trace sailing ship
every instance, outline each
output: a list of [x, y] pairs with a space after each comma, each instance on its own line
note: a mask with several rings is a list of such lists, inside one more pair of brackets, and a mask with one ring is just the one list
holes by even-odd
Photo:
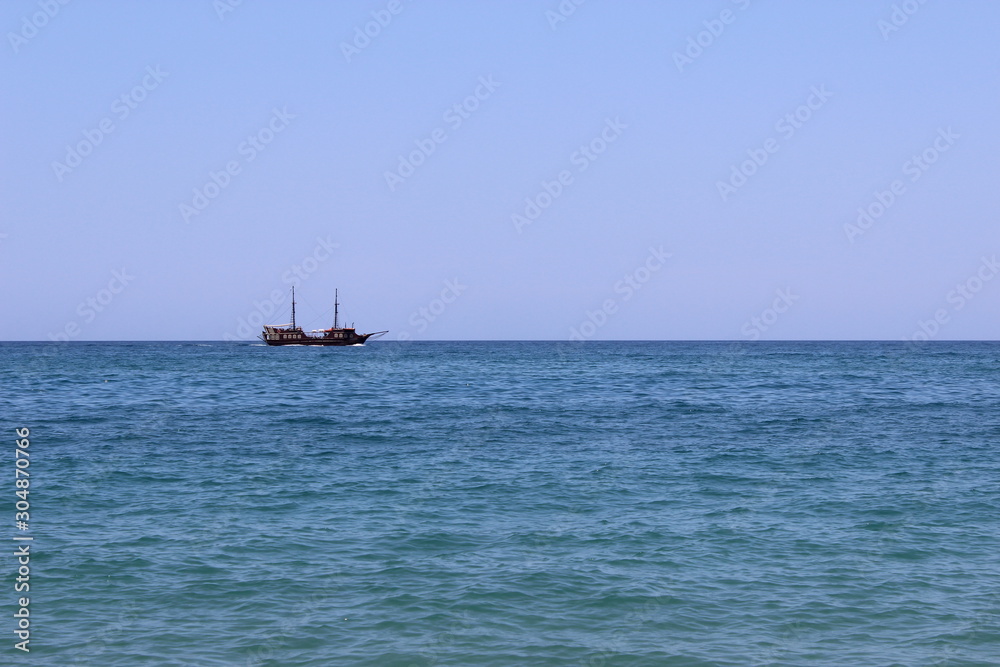
[[334, 322], [331, 328], [306, 332], [300, 327], [296, 325], [295, 314], [295, 297], [293, 286], [292, 293], [291, 324], [278, 325], [264, 325], [262, 335], [257, 336], [269, 346], [292, 345], [309, 345], [332, 346], [363, 345], [368, 339], [384, 335], [387, 331], [359, 334], [354, 327], [339, 327], [339, 290], [335, 290]]

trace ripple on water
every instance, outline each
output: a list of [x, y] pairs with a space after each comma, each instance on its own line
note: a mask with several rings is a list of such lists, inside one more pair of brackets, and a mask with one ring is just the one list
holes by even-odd
[[1000, 641], [997, 607], [998, 502], [996, 436], [1000, 431], [1000, 345], [943, 343], [924, 353], [889, 343], [744, 344], [735, 356], [727, 343], [550, 344], [458, 343], [372, 345], [347, 351], [272, 350], [227, 343], [63, 345], [57, 363], [42, 365], [30, 344], [0, 345], [10, 376], [10, 413], [33, 417], [32, 512], [37, 524], [37, 624], [48, 636], [37, 664], [168, 665], [702, 665], [993, 664]]

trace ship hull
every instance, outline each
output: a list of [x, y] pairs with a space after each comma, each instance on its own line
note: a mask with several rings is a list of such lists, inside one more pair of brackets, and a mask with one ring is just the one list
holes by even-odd
[[299, 327], [284, 327], [265, 325], [262, 334], [258, 337], [269, 346], [305, 345], [314, 346], [340, 346], [363, 345], [370, 337], [377, 337], [387, 332], [358, 333], [352, 328], [333, 328], [310, 333], [306, 333]]
[[386, 331], [359, 334], [354, 327], [338, 327], [338, 312], [339, 302], [335, 293], [334, 316], [334, 327], [327, 329], [313, 330], [308, 333], [295, 323], [295, 299], [293, 286], [292, 295], [291, 323], [280, 325], [264, 325], [262, 333], [257, 337], [269, 346], [294, 346], [298, 345], [317, 346], [346, 346], [363, 345], [369, 338], [384, 335]]
[[302, 345], [321, 346], [339, 346], [362, 345], [373, 334], [357, 334], [351, 338], [336, 339], [324, 337], [314, 337], [303, 334], [300, 336], [276, 339], [266, 337], [262, 337], [263, 342], [270, 346]]

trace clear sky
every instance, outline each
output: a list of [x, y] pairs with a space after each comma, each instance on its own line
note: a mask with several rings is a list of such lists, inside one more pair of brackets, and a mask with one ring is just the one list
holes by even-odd
[[340, 289], [343, 316], [363, 331], [390, 329], [387, 339], [907, 339], [997, 339], [1000, 332], [1000, 172], [1000, 4], [986, 0], [613, 2], [609, 0], [284, 2], [260, 0], [101, 1], [5, 0], [0, 7], [2, 95], [0, 99], [0, 265], [2, 269], [0, 340], [135, 340], [253, 338], [261, 321], [287, 322], [290, 286], [296, 285], [299, 322], [309, 329], [331, 325], [334, 288]]

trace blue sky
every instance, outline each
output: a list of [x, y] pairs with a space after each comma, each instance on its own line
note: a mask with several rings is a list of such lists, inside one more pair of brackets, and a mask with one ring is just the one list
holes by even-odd
[[261, 321], [287, 322], [289, 287], [297, 286], [299, 322], [310, 328], [330, 326], [334, 288], [340, 288], [343, 314], [363, 331], [390, 329], [387, 339], [996, 339], [1000, 328], [999, 252], [1000, 44], [995, 38], [1000, 5], [983, 1], [709, 2], [457, 2], [412, 0], [361, 2], [74, 2], [9, 0], [2, 5], [0, 247], [3, 340], [223, 339], [255, 336]]

